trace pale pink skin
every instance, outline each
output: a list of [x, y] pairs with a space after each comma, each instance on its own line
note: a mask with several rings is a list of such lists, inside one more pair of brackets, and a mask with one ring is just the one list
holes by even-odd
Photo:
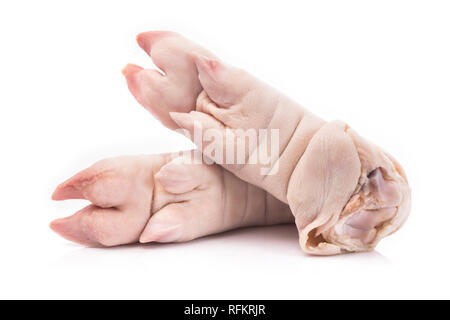
[[[180, 127], [192, 133], [195, 122], [201, 123], [203, 128], [234, 132], [238, 129], [280, 129], [279, 173], [269, 176], [259, 174], [261, 165], [226, 165], [225, 168], [243, 180], [258, 186], [272, 194], [281, 201], [289, 204], [300, 234], [300, 244], [306, 252], [314, 254], [335, 254], [343, 252], [371, 250], [384, 237], [399, 229], [408, 216], [410, 207], [410, 191], [405, 174], [398, 163], [390, 155], [360, 137], [347, 125], [339, 121], [326, 122], [272, 88], [240, 69], [226, 65], [206, 50], [175, 33], [162, 31], [150, 31], [138, 35], [138, 43], [151, 57], [155, 63], [166, 75], [129, 64], [123, 71], [131, 92], [142, 105], [170, 128]], [[255, 150], [246, 150], [248, 156]], [[215, 155], [205, 154], [213, 159]]]
[[55, 200], [82, 199], [90, 200], [91, 204], [71, 216], [53, 221], [49, 227], [66, 239], [88, 246], [113, 246], [141, 242], [184, 242], [200, 237], [242, 227], [292, 223], [293, 218], [287, 205], [279, 201], [263, 190], [241, 180], [217, 165], [187, 163], [177, 154], [127, 156], [102, 160], [80, 172], [57, 187], [52, 197]]
[[212, 53], [173, 32], [163, 31], [155, 31], [138, 34], [137, 41], [140, 47], [151, 56], [153, 61], [164, 73], [151, 69], [144, 69], [138, 65], [129, 64], [122, 70], [127, 79], [128, 86], [134, 97], [168, 128], [174, 129], [178, 127], [169, 115], [169, 111], [186, 112], [191, 111], [195, 106], [196, 100], [203, 88], [197, 78], [197, 69], [194, 63], [194, 59], [196, 55], [215, 57]]

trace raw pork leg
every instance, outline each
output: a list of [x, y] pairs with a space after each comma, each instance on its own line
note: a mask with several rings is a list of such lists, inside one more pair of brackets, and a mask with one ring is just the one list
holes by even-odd
[[71, 216], [53, 221], [50, 226], [57, 233], [69, 240], [86, 245], [112, 246], [138, 242], [184, 242], [200, 237], [241, 227], [292, 223], [293, 219], [288, 206], [261, 189], [239, 179], [219, 166], [213, 165], [189, 163], [183, 160], [190, 159], [177, 154], [127, 156], [102, 160], [77, 174], [57, 187], [52, 197], [54, 200], [81, 199], [89, 200], [92, 204]]
[[[168, 111], [178, 127], [188, 130], [192, 138], [196, 122], [206, 132], [212, 129], [222, 133], [222, 138], [231, 133], [236, 141], [243, 140], [238, 131], [250, 129], [279, 129], [279, 152], [272, 155], [270, 175], [262, 175], [263, 163], [223, 164], [224, 167], [241, 179], [261, 187], [290, 206], [299, 230], [301, 247], [308, 253], [325, 255], [353, 251], [364, 251], [373, 249], [380, 239], [398, 230], [405, 221], [410, 211], [410, 191], [405, 174], [399, 164], [387, 153], [359, 136], [346, 124], [339, 121], [325, 122], [285, 96], [242, 70], [226, 65], [205, 50], [174, 33], [157, 31], [143, 33], [138, 36], [138, 43], [152, 58], [155, 64], [166, 74], [155, 76], [155, 72], [133, 65], [128, 65], [124, 70], [129, 88], [138, 101], [170, 127], [175, 127], [166, 120]], [[206, 155], [222, 164], [217, 152], [207, 153], [214, 145], [226, 147], [227, 143], [216, 140], [195, 141]], [[246, 160], [252, 159], [261, 144], [246, 150]], [[166, 101], [162, 109], [159, 104], [161, 100]], [[196, 106], [190, 103], [196, 98]], [[202, 87], [204, 92], [198, 94]]]

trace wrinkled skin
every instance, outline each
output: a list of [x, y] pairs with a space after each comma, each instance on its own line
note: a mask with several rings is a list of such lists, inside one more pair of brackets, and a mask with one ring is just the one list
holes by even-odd
[[[360, 137], [345, 123], [337, 121], [327, 123], [274, 89], [261, 82], [242, 70], [227, 65], [199, 46], [174, 33], [157, 31], [141, 33], [138, 37], [138, 43], [150, 55], [154, 62], [166, 74], [155, 76], [153, 71], [129, 64], [123, 71], [130, 90], [139, 102], [170, 128], [178, 127], [187, 130], [192, 138], [196, 123], [204, 130], [213, 129], [225, 135], [231, 133], [236, 141], [240, 140], [238, 129], [279, 129], [279, 149], [277, 154], [271, 154], [272, 175], [260, 175], [262, 163], [228, 164], [222, 166], [238, 177], [262, 188], [290, 206], [299, 231], [301, 247], [308, 253], [324, 255], [353, 251], [364, 251], [373, 249], [380, 239], [398, 230], [405, 221], [410, 211], [410, 191], [406, 177], [400, 165], [387, 153]], [[202, 141], [198, 147], [209, 157], [220, 163], [221, 159], [208, 152], [213, 144], [225, 148], [227, 143], [219, 144], [215, 141]], [[245, 150], [247, 161], [256, 150], [249, 147]]]
[[287, 205], [274, 198], [266, 192], [241, 180], [217, 165], [199, 164], [185, 161], [188, 157], [177, 154], [127, 156], [102, 160], [80, 172], [57, 187], [52, 197], [54, 200], [85, 199], [92, 203], [71, 216], [53, 221], [50, 226], [56, 232], [68, 240], [90, 246], [112, 246], [140, 242], [184, 242], [200, 237], [241, 227], [267, 225], [293, 222], [293, 218]]

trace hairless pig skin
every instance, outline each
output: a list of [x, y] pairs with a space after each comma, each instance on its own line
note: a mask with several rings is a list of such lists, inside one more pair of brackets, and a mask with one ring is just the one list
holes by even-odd
[[107, 159], [98, 162], [59, 185], [51, 197], [55, 200], [78, 199], [88, 199], [92, 204], [71, 216], [53, 221], [49, 226], [56, 232], [68, 240], [90, 246], [112, 246], [140, 242], [181, 242], [241, 227], [293, 223], [293, 218], [288, 206], [261, 189], [243, 181], [219, 166], [199, 163], [188, 163], [184, 158], [189, 152], [182, 154], [171, 154], [130, 156]]
[[[196, 124], [201, 124], [202, 130], [214, 129], [227, 135], [242, 129], [279, 129], [279, 153], [270, 155], [275, 159], [273, 174], [261, 175], [261, 163], [223, 164], [224, 168], [239, 178], [265, 190], [290, 207], [298, 229], [301, 247], [307, 253], [323, 255], [372, 250], [381, 239], [399, 229], [407, 218], [410, 210], [410, 189], [404, 172], [399, 164], [389, 154], [361, 137], [345, 123], [340, 121], [326, 122], [272, 88], [240, 69], [228, 65], [206, 50], [175, 33], [163, 31], [152, 31], [139, 34], [137, 40], [142, 49], [148, 53], [157, 67], [163, 71], [144, 69], [135, 65], [127, 65], [123, 71], [129, 88], [135, 98], [167, 127], [186, 129], [192, 135]], [[201, 141], [199, 148], [207, 156], [219, 163], [216, 154], [209, 154], [213, 142]], [[250, 159], [257, 147], [246, 150], [246, 160]], [[230, 213], [218, 213], [221, 217]]]

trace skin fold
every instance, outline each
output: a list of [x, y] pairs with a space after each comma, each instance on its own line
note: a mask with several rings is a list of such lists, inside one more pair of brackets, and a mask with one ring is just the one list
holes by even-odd
[[[123, 71], [130, 91], [143, 106], [170, 128], [183, 128], [192, 139], [197, 126], [205, 133], [212, 130], [232, 139], [207, 139], [194, 141], [202, 152], [239, 178], [265, 190], [281, 201], [288, 204], [294, 216], [299, 233], [300, 244], [304, 251], [312, 254], [327, 255], [347, 252], [372, 250], [381, 239], [399, 229], [406, 220], [410, 210], [410, 190], [404, 170], [389, 154], [361, 137], [345, 123], [340, 121], [326, 122], [277, 91], [244, 71], [226, 64], [204, 49], [175, 33], [162, 31], [150, 31], [138, 35], [137, 41], [163, 73], [133, 65], [127, 65]], [[270, 167], [266, 163], [250, 161], [264, 144], [246, 145], [241, 131], [250, 129], [276, 129], [279, 136], [279, 148], [270, 154]], [[245, 162], [233, 164], [221, 162], [216, 151], [223, 147], [223, 155], [230, 140], [245, 145]], [[261, 174], [262, 169], [271, 174]]]
[[72, 177], [58, 186], [52, 196], [54, 200], [87, 199], [91, 204], [71, 216], [53, 221], [49, 227], [66, 239], [88, 246], [112, 246], [140, 242], [184, 242], [200, 237], [242, 227], [292, 223], [293, 219], [288, 206], [261, 189], [243, 181], [219, 166], [187, 161], [195, 155], [194, 151], [181, 154], [172, 154], [127, 156], [102, 160]]

